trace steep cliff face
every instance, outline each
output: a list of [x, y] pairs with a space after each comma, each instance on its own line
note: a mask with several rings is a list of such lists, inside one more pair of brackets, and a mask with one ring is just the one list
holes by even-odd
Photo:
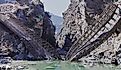
[[64, 19], [63, 27], [58, 37], [59, 46], [61, 47], [64, 46], [65, 43], [66, 45], [65, 40], [68, 40], [68, 43], [70, 40], [70, 45], [67, 46], [71, 46], [71, 42], [73, 45], [73, 42], [78, 38], [78, 34], [79, 35], [85, 34], [84, 33], [90, 24], [87, 22], [90, 22], [91, 19], [94, 18], [100, 14], [105, 6], [106, 3], [108, 3], [108, 1], [104, 2], [101, 0], [92, 0], [94, 1], [90, 0], [85, 0], [87, 1], [81, 0], [82, 1], [78, 0], [71, 0], [71, 3], [66, 11], [63, 13]]
[[[89, 26], [94, 24], [89, 22], [92, 20], [95, 20], [102, 12], [104, 9], [108, 4], [109, 3], [116, 2], [113, 0], [71, 0], [71, 3], [68, 8], [63, 14], [64, 18], [64, 21], [63, 26], [58, 36], [58, 40], [57, 40], [59, 47], [64, 48], [67, 52], [74, 42], [82, 35], [86, 33], [85, 32], [89, 27]], [[103, 52], [105, 54], [103, 55], [107, 60], [108, 58], [108, 56], [110, 56], [110, 57], [109, 60], [112, 59], [114, 58], [112, 57], [116, 57], [116, 54], [119, 49], [120, 45], [120, 34], [119, 30], [120, 32], [120, 28], [121, 27], [117, 28], [113, 35], [106, 41], [102, 44], [97, 49], [92, 52], [91, 52], [90, 56], [92, 54], [98, 56], [100, 55], [98, 54]], [[95, 59], [97, 58], [95, 57], [94, 57]], [[113, 55], [111, 56], [110, 55]], [[88, 59], [88, 56], [87, 57]]]
[[[15, 18], [19, 19], [19, 21], [23, 22], [26, 27], [30, 30], [34, 32], [34, 33], [36, 37], [41, 39], [42, 38], [41, 46], [46, 48], [51, 48], [49, 47], [48, 46], [48, 42], [54, 49], [55, 47], [55, 36], [54, 38], [55, 32], [55, 28], [50, 19], [50, 14], [49, 16], [48, 12], [45, 12], [44, 7], [44, 5], [38, 0], [15, 0], [21, 5], [25, 5], [29, 6], [29, 9], [23, 9], [25, 10], [19, 9], [15, 12], [11, 14], [14, 14]], [[1, 28], [0, 33], [0, 53], [3, 53], [0, 56], [9, 56], [13, 58], [14, 59], [37, 59], [39, 58], [33, 57], [33, 55], [29, 52], [32, 52], [27, 50], [30, 47], [27, 47], [27, 46], [23, 40], [24, 39], [22, 39], [16, 35], [6, 27], [4, 25], [0, 24], [0, 30]], [[40, 58], [39, 59], [46, 59], [50, 58], [46, 54], [48, 53], [39, 53], [43, 51], [38, 51], [39, 52], [34, 54], [38, 54], [38, 53], [42, 54], [42, 57]], [[17, 2], [13, 2], [11, 3], [15, 3]], [[34, 50], [32, 51], [33, 53], [34, 51]], [[44, 51], [46, 50], [42, 50]], [[52, 51], [54, 51], [53, 49]], [[54, 57], [50, 57], [52, 58]], [[53, 54], [54, 56], [54, 53]]]

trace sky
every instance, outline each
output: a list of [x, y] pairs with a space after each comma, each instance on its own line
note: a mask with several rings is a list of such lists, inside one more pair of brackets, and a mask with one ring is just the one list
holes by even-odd
[[43, 3], [46, 11], [47, 11], [59, 16], [62, 16], [62, 12], [64, 12], [67, 8], [69, 4], [70, 0], [41, 0]]

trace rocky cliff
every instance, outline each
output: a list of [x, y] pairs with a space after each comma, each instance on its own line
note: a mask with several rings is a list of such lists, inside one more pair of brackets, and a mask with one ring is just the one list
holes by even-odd
[[70, 40], [70, 44], [67, 45], [71, 46], [71, 42], [72, 44], [76, 39], [78, 37], [73, 37], [76, 35], [81, 35], [85, 33], [83, 32], [87, 30], [84, 29], [87, 29], [87, 26], [92, 24], [88, 24], [88, 23], [90, 19], [91, 18], [99, 14], [100, 14], [104, 7], [104, 3], [100, 0], [92, 1], [88, 0], [84, 1], [83, 0], [81, 1], [75, 0], [71, 0], [71, 3], [66, 11], [63, 13], [64, 19], [63, 27], [59, 35], [58, 39], [59, 45], [60, 47], [64, 46], [65, 43], [66, 45], [65, 40], [68, 40], [68, 43]]
[[[113, 0], [71, 0], [71, 3], [68, 8], [63, 14], [64, 18], [64, 21], [63, 26], [58, 36], [57, 42], [59, 47], [63, 48], [66, 51], [68, 51], [72, 45], [73, 45], [78, 38], [83, 35], [87, 33], [84, 33], [87, 31], [90, 25], [93, 25], [93, 23], [89, 23], [92, 21], [90, 20], [95, 20], [100, 16], [104, 9], [106, 7], [111, 3], [116, 2]], [[120, 38], [120, 27], [121, 26], [117, 27], [115, 31], [113, 33], [110, 38], [109, 38], [103, 43], [99, 46], [98, 47], [97, 49], [90, 53], [91, 56], [96, 59], [99, 59], [100, 62], [101, 60], [100, 61], [101, 58], [107, 60], [107, 64], [109, 62], [111, 63], [110, 59], [111, 60], [115, 60], [120, 53], [120, 41], [121, 43]], [[105, 34], [105, 33], [101, 35], [103, 36], [107, 34]], [[88, 58], [89, 58], [89, 56], [85, 57]], [[104, 62], [106, 61], [101, 61]]]
[[[13, 58], [14, 59], [26, 59], [31, 60], [40, 59], [38, 60], [47, 59], [51, 59], [56, 58], [55, 53], [56, 52], [55, 47], [56, 49], [55, 39], [54, 34], [55, 36], [55, 27], [50, 19], [51, 15], [50, 17], [49, 13], [44, 10], [44, 6], [43, 3], [38, 0], [18, 0], [14, 1], [9, 0], [7, 3], [20, 5], [21, 6], [25, 5], [29, 7], [30, 8], [23, 9], [19, 8], [15, 11], [11, 13], [4, 13], [10, 16], [14, 18], [12, 22], [13, 22], [18, 23], [16, 24], [13, 23], [12, 23], [14, 27], [15, 28], [15, 27], [26, 28], [28, 30], [24, 31], [23, 29], [23, 33], [28, 32], [26, 31], [31, 31], [32, 33], [36, 38], [35, 40], [38, 39], [36, 42], [37, 44], [37, 41], [39, 45], [38, 49], [36, 49], [36, 51], [34, 50], [36, 47], [31, 48], [33, 47], [28, 46], [29, 44], [33, 45], [31, 44], [33, 43], [27, 43], [22, 37], [18, 36], [22, 34], [17, 34], [16, 30], [14, 29], [12, 30], [13, 27], [6, 26], [4, 22], [0, 22], [1, 23], [0, 26], [0, 56], [9, 56]], [[45, 48], [42, 51], [40, 48], [39, 47]], [[4, 16], [0, 18], [6, 17], [3, 14], [2, 12], [1, 15], [3, 15]], [[38, 55], [37, 54], [41, 56], [38, 56], [34, 57], [34, 55]], [[9, 22], [9, 20], [5, 19], [5, 20]], [[31, 51], [27, 49], [33, 49]], [[18, 32], [19, 31], [21, 30], [18, 28]], [[19, 21], [20, 22], [15, 22], [17, 21]], [[2, 2], [5, 3], [7, 2]], [[20, 25], [18, 25], [17, 24], [20, 24]], [[24, 27], [21, 27], [22, 26]], [[29, 35], [29, 32], [28, 33]], [[32, 53], [34, 54], [31, 54]]]

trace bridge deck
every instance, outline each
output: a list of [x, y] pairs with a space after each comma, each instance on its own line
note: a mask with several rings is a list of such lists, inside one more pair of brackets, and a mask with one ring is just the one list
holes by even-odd
[[[90, 26], [90, 27], [82, 36], [81, 35], [79, 39], [78, 37], [78, 39], [71, 47], [66, 56], [66, 59], [69, 60], [74, 60], [72, 59], [76, 58], [77, 54], [78, 55], [80, 56], [84, 54], [80, 54], [82, 50], [83, 51], [86, 49], [88, 49], [84, 46], [91, 42], [92, 39], [94, 39], [94, 36], [98, 34], [99, 31], [101, 31], [101, 29], [105, 27], [106, 28], [108, 28], [104, 25], [108, 25], [106, 24], [111, 25], [113, 26], [112, 27], [112, 29], [117, 22], [118, 22], [119, 18], [118, 18], [118, 20], [115, 18], [116, 19], [112, 18], [115, 14], [117, 18], [118, 17], [119, 17], [119, 13], [118, 15], [119, 12], [116, 11], [119, 9], [118, 6], [114, 5], [115, 4], [111, 4], [107, 7], [106, 7], [99, 17], [100, 18], [98, 18], [95, 20], [89, 23], [94, 25]], [[110, 21], [114, 21], [116, 23], [112, 25], [111, 23], [108, 22]], [[91, 48], [95, 47], [96, 46], [91, 46]], [[105, 32], [105, 31], [100, 34], [100, 35]], [[108, 31], [111, 30], [110, 28]], [[87, 51], [90, 49], [86, 50]], [[84, 47], [86, 48], [83, 48]]]

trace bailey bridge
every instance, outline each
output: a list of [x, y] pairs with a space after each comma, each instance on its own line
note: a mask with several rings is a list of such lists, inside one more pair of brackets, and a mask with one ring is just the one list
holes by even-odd
[[[121, 14], [120, 9], [121, 11], [121, 5], [119, 4], [108, 4], [110, 5], [106, 7], [100, 15], [99, 17], [94, 20], [90, 20], [92, 21], [89, 23], [94, 25], [90, 25], [88, 29], [83, 35], [78, 37], [78, 38], [75, 42], [71, 47], [68, 52], [66, 56], [66, 60], [70, 60], [71, 61], [76, 58], [78, 57], [82, 57], [88, 54], [100, 45], [111, 36], [118, 26], [119, 27], [121, 24]], [[0, 5], [0, 24], [4, 25], [5, 26], [21, 38], [23, 38], [24, 41], [25, 39], [25, 43], [29, 43], [28, 45], [28, 49], [34, 57], [37, 57], [42, 56], [41, 53], [46, 51], [50, 53], [45, 53], [48, 54], [55, 53], [54, 48], [46, 41], [41, 38], [38, 38], [34, 32], [23, 24], [22, 22], [15, 17], [15, 14], [12, 18], [13, 13], [16, 12], [17, 9], [25, 9], [30, 7], [24, 6], [22, 7], [17, 4], [11, 4], [7, 3], [7, 4]], [[51, 57], [49, 54], [48, 57]], [[41, 44], [44, 43], [44, 45]], [[39, 54], [38, 52], [39, 50]], [[36, 55], [35, 53], [36, 51]], [[103, 34], [105, 35], [102, 35]], [[45, 51], [42, 51], [43, 50]]]
[[100, 15], [99, 17], [94, 20], [93, 20], [89, 23], [93, 25], [90, 25], [86, 32], [81, 36], [79, 36], [77, 40], [72, 45], [68, 52], [66, 56], [66, 60], [68, 60], [72, 61], [72, 60], [80, 58], [88, 54], [96, 48], [98, 47], [106, 40], [111, 36], [118, 26], [119, 27], [121, 24], [121, 7], [120, 3], [117, 3], [113, 4], [108, 4], [110, 5], [106, 7]]

